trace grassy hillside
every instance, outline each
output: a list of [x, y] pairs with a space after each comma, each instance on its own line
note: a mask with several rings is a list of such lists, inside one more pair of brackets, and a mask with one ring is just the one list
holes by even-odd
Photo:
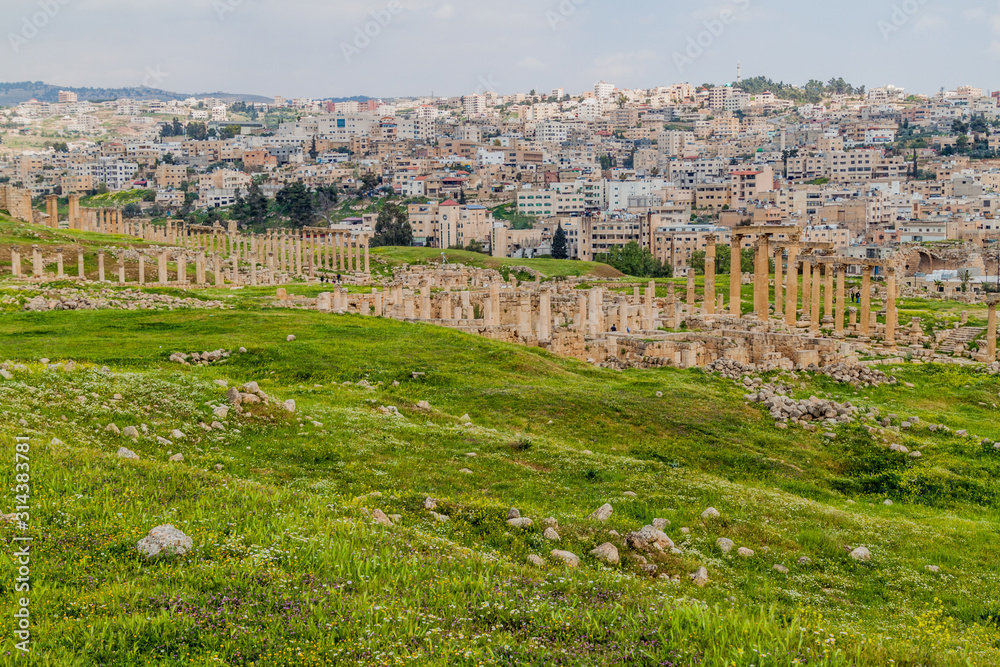
[[[32, 613], [37, 664], [56, 665], [608, 665], [987, 665], [1000, 661], [1000, 601], [996, 561], [1000, 454], [974, 437], [1000, 440], [995, 414], [1000, 380], [968, 369], [909, 366], [896, 370], [905, 385], [859, 390], [821, 378], [787, 379], [798, 397], [822, 395], [922, 420], [916, 429], [870, 433], [862, 425], [841, 426], [832, 442], [819, 432], [779, 431], [760, 408], [746, 405], [738, 386], [695, 370], [610, 371], [433, 327], [366, 318], [260, 308], [249, 296], [233, 311], [7, 313], [0, 315], [0, 357], [28, 365], [0, 384], [0, 437], [10, 453], [14, 436], [32, 437]], [[254, 380], [276, 401], [296, 400], [296, 414], [261, 406], [207, 431], [225, 391], [215, 380], [235, 385]], [[193, 537], [194, 551], [178, 559], [146, 563], [133, 548], [151, 527], [169, 522]], [[653, 521], [662, 517], [679, 553], [642, 554], [664, 580], [644, 571], [620, 537]], [[188, 368], [168, 361], [171, 352], [248, 348], [221, 365]], [[603, 566], [587, 552], [608, 540], [622, 553], [621, 566]], [[722, 553], [715, 543], [722, 536], [757, 552], [751, 559]], [[106, 430], [108, 423], [149, 427], [135, 442]], [[548, 553], [555, 547], [581, 556], [578, 570], [557, 565]], [[15, 476], [12, 454], [0, 473], [12, 508]], [[536, 522], [526, 530], [504, 523], [511, 506]], [[559, 544], [542, 538], [544, 517], [558, 519]], [[370, 517], [375, 509], [402, 517], [397, 526], [378, 526]], [[920, 460], [898, 455], [884, 446], [892, 441], [922, 452]], [[5, 558], [0, 579], [13, 597], [14, 563]], [[605, 524], [587, 516], [606, 501], [615, 511]], [[872, 562], [853, 561], [847, 551], [863, 544], [871, 549]], [[44, 369], [41, 359], [77, 362], [73, 371]], [[710, 583], [698, 589], [687, 576], [704, 565]], [[141, 455], [136, 463], [114, 457], [121, 445]], [[437, 498], [441, 523], [423, 505], [426, 497]], [[525, 565], [530, 553], [548, 558], [541, 570]], [[5, 613], [1, 633], [11, 638], [13, 619]], [[722, 517], [703, 521], [700, 514], [711, 505]], [[931, 432], [925, 426], [941, 422], [953, 430]], [[383, 414], [382, 406], [398, 407], [400, 417]]]
[[440, 263], [442, 254], [452, 263], [459, 263], [474, 267], [500, 270], [504, 267], [527, 267], [540, 272], [546, 277], [591, 276], [597, 278], [615, 278], [624, 276], [619, 271], [605, 264], [567, 260], [537, 259], [508, 259], [494, 258], [487, 255], [460, 250], [442, 250], [431, 248], [384, 247], [372, 249], [372, 253], [394, 265]]

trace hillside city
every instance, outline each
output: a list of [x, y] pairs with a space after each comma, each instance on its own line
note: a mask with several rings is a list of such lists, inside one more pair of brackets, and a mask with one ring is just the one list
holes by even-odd
[[[933, 252], [911, 263], [912, 275], [954, 288], [968, 271], [974, 284], [988, 283], [1000, 201], [1000, 93], [966, 86], [928, 96], [911, 94], [892, 85], [866, 90], [838, 80], [798, 88], [761, 78], [723, 86], [676, 84], [643, 90], [623, 90], [603, 81], [581, 95], [558, 90], [502, 96], [489, 91], [460, 97], [335, 102], [275, 97], [269, 104], [191, 98], [183, 101], [80, 101], [74, 92], [60, 92], [58, 103], [27, 102], [2, 110], [4, 132], [0, 181], [28, 189], [32, 196], [140, 192], [124, 199], [127, 216], [207, 222], [234, 218], [242, 228], [313, 224], [322, 219], [374, 231], [381, 200], [396, 202], [407, 214], [414, 246], [470, 248], [496, 257], [527, 258], [553, 255], [552, 239], [560, 226], [566, 235], [557, 255], [589, 261], [635, 242], [670, 272], [686, 269], [712, 233], [729, 243], [728, 230], [740, 225], [789, 224], [800, 228], [807, 242], [831, 242], [838, 253], [857, 258], [882, 258], [902, 243], [939, 247], [972, 242], [977, 248], [957, 257]], [[336, 193], [315, 210], [277, 206], [295, 184], [367, 199], [339, 207]], [[756, 237], [743, 237], [749, 249]]]

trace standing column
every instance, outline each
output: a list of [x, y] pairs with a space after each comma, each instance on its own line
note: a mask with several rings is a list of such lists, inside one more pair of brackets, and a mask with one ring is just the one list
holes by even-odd
[[177, 280], [180, 286], [187, 286], [187, 277], [186, 256], [182, 251], [177, 258]]
[[589, 291], [589, 304], [588, 309], [589, 313], [588, 326], [589, 333], [592, 337], [598, 335], [603, 329], [601, 321], [602, 319], [603, 301], [601, 289], [596, 286]]
[[808, 321], [811, 317], [812, 293], [812, 267], [810, 261], [803, 259], [802, 264], [802, 319]]
[[798, 248], [797, 244], [791, 244], [787, 246], [788, 259], [787, 257], [787, 269], [785, 295], [785, 322], [788, 327], [795, 327], [797, 320], [798, 290], [799, 275], [798, 274]]
[[704, 294], [704, 315], [715, 315], [715, 292], [716, 294], [715, 281], [716, 247], [717, 237], [713, 234], [709, 234], [706, 238], [705, 273]]
[[552, 320], [551, 309], [551, 293], [547, 290], [540, 293], [539, 300], [538, 341], [546, 341], [551, 339], [551, 324]]
[[84, 253], [83, 249], [78, 249], [77, 255], [78, 273], [78, 278], [82, 280], [86, 278], [85, 272]]
[[842, 264], [835, 265], [837, 273], [835, 328], [835, 333], [840, 334], [844, 333], [846, 301], [846, 265]]
[[502, 322], [500, 283], [494, 282], [490, 284], [490, 300], [487, 302], [490, 307], [492, 317], [488, 319], [491, 326], [499, 326]]
[[166, 251], [161, 251], [158, 256], [158, 281], [159, 285], [164, 286], [168, 284], [167, 255]]
[[221, 255], [217, 254], [213, 254], [214, 278], [214, 284], [216, 287], [220, 287], [224, 285], [221, 263]]
[[783, 310], [784, 306], [783, 291], [783, 248], [777, 245], [774, 257], [774, 263], [775, 267], [774, 274], [774, 302], [775, 318], [779, 320], [783, 319]]
[[371, 274], [370, 267], [370, 238], [367, 234], [363, 236], [364, 244], [364, 272], [367, 276]]
[[768, 235], [762, 234], [757, 242], [757, 249], [755, 261], [754, 282], [754, 294], [755, 308], [758, 319], [763, 322], [767, 322], [770, 315], [769, 270]]
[[302, 237], [300, 233], [295, 233], [295, 246], [296, 268], [296, 275], [303, 275], [303, 260]]
[[689, 267], [687, 270], [686, 289], [686, 300], [688, 311], [688, 316], [693, 316], [695, 313], [696, 298], [695, 273], [693, 268]]
[[887, 270], [887, 289], [886, 312], [886, 343], [890, 348], [895, 347], [896, 329], [898, 322], [896, 283], [896, 267], [889, 267]]
[[141, 286], [145, 285], [145, 257], [143, 254], [139, 254], [138, 261], [138, 284]]
[[204, 250], [200, 250], [196, 257], [196, 283], [201, 286], [206, 284], [205, 261], [205, 254]]
[[742, 236], [733, 234], [731, 238], [730, 293], [730, 316], [742, 317], [741, 291], [742, 287], [742, 254], [741, 256]]
[[249, 255], [250, 271], [250, 276], [251, 286], [255, 287], [258, 285], [257, 268], [257, 259], [255, 255]]
[[821, 278], [820, 274], [821, 268], [819, 262], [814, 260], [811, 270], [812, 274], [811, 283], [812, 287], [811, 304], [811, 312], [810, 331], [815, 334], [819, 333], [821, 321], [820, 317], [821, 301]]
[[834, 274], [833, 276], [834, 265], [829, 263], [824, 265], [825, 286], [824, 289], [824, 318], [832, 318], [834, 315]]
[[56, 249], [57, 271], [57, 278], [62, 279], [64, 276], [64, 259], [63, 254], [61, 249]]
[[864, 336], [870, 336], [871, 306], [871, 286], [872, 266], [863, 266], [863, 272], [861, 302], [861, 334]]
[[420, 311], [420, 319], [427, 320], [431, 319], [431, 305], [429, 284], [425, 281], [420, 284], [419, 288], [421, 300]]
[[119, 259], [118, 266], [118, 281], [120, 285], [125, 285], [126, 283], [125, 266], [124, 259]]
[[75, 193], [68, 195], [68, 207], [69, 205], [68, 218], [70, 229], [83, 229], [85, 226], [80, 216], [80, 209], [79, 205], [80, 195]]
[[46, 212], [48, 216], [47, 222], [49, 227], [55, 229], [59, 229], [58, 218], [58, 195], [46, 195]]
[[32, 271], [34, 277], [38, 278], [42, 277], [44, 270], [44, 266], [41, 252], [38, 246], [32, 246]]
[[104, 258], [105, 258], [103, 250], [98, 252], [98, 281], [102, 283], [105, 281], [105, 265]]
[[642, 326], [644, 330], [651, 331], [655, 328], [654, 315], [654, 302], [656, 290], [656, 286], [655, 281], [650, 281], [646, 287], [645, 298], [643, 306], [643, 319]]
[[358, 235], [355, 240], [355, 272], [361, 272], [362, 268], [362, 262], [361, 241], [361, 237], [362, 236]]
[[987, 341], [987, 363], [991, 364], [996, 361], [997, 335], [997, 302], [992, 300], [988, 304], [989, 309], [988, 314]]
[[532, 332], [531, 319], [531, 298], [528, 292], [522, 292], [519, 298], [518, 317], [518, 331], [519, 335], [522, 339], [526, 339], [530, 338]]

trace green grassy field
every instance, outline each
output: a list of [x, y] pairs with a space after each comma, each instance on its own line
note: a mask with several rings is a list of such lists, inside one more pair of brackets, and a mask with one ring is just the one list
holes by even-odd
[[[696, 370], [613, 371], [432, 326], [268, 307], [273, 288], [207, 289], [148, 288], [147, 292], [224, 300], [233, 310], [20, 312], [23, 302], [38, 292], [0, 281], [0, 359], [27, 365], [0, 382], [0, 440], [10, 463], [0, 466], [3, 512], [16, 505], [15, 436], [30, 437], [31, 627], [34, 654], [25, 660], [14, 647], [15, 526], [0, 523], [8, 547], [0, 571], [8, 605], [0, 622], [0, 663], [70, 666], [183, 665], [697, 665], [701, 666], [870, 665], [1000, 665], [1000, 589], [995, 550], [1000, 517], [999, 378], [958, 366], [907, 365], [890, 368], [902, 384], [862, 390], [807, 374], [783, 379], [796, 398], [831, 397], [902, 419], [920, 417], [916, 428], [870, 432], [861, 424], [840, 426], [835, 441], [802, 429], [778, 430], [762, 408], [745, 404], [742, 387]], [[0, 249], [23, 243], [80, 244], [89, 254], [115, 239], [27, 226], [0, 218]], [[193, 538], [194, 550], [181, 558], [146, 562], [134, 546], [154, 525], [173, 523]], [[262, 405], [212, 424], [225, 392], [218, 379], [233, 387], [255, 380], [276, 404], [294, 398], [296, 413]], [[948, 302], [914, 300], [901, 303], [901, 314], [950, 323], [966, 310], [976, 323], [982, 310]], [[637, 554], [622, 539], [659, 517], [679, 550]], [[597, 264], [508, 260], [506, 266], [530, 266], [550, 276], [603, 275]], [[247, 348], [217, 366], [187, 367], [169, 361], [170, 353]], [[439, 250], [378, 249], [391, 264], [434, 260]], [[617, 545], [622, 564], [605, 566], [588, 553], [605, 541]], [[447, 250], [449, 259], [500, 269], [506, 264], [481, 255]], [[756, 552], [750, 559], [722, 552], [715, 543], [722, 536]], [[558, 547], [582, 557], [579, 569], [558, 565], [548, 553]], [[513, 528], [504, 521], [511, 506], [535, 521], [531, 528]], [[542, 537], [544, 517], [558, 519], [558, 544]], [[376, 509], [401, 517], [396, 526], [379, 526], [370, 516]], [[135, 441], [106, 429], [147, 425]], [[605, 502], [615, 509], [607, 523], [587, 518]], [[872, 550], [871, 562], [855, 562], [848, 553], [861, 544]], [[288, 292], [313, 297], [327, 286], [292, 285]], [[709, 585], [697, 588], [687, 576], [704, 565]], [[889, 443], [922, 452], [919, 460], [889, 451]], [[77, 364], [74, 370], [45, 369], [42, 359]], [[115, 457], [121, 445], [139, 453], [139, 462]], [[426, 497], [435, 497], [442, 523], [423, 507]], [[525, 564], [529, 554], [547, 558], [543, 569]], [[722, 512], [719, 519], [700, 518], [709, 505]]]
[[527, 267], [540, 272], [548, 278], [589, 276], [597, 278], [618, 278], [624, 275], [606, 264], [566, 260], [538, 259], [502, 259], [462, 250], [442, 250], [431, 248], [409, 248], [389, 247], [389, 248], [372, 248], [373, 255], [383, 258], [393, 265], [439, 263], [443, 254], [450, 263], [459, 263], [474, 267], [500, 270], [504, 267]]
[[[0, 433], [11, 452], [15, 435], [31, 436], [34, 665], [389, 665], [393, 664], [660, 665], [986, 665], [998, 661], [996, 540], [1000, 455], [972, 438], [918, 429], [875, 438], [858, 425], [841, 427], [835, 442], [804, 431], [779, 431], [733, 384], [692, 369], [614, 372], [433, 327], [357, 317], [243, 307], [234, 311], [8, 313], [0, 316], [0, 358], [24, 362], [30, 369], [0, 383]], [[1000, 440], [994, 415], [1000, 380], [964, 369], [908, 366], [896, 373], [916, 387], [855, 390], [823, 378], [802, 378], [796, 396], [823, 395]], [[278, 401], [296, 400], [295, 416], [271, 408], [228, 418], [224, 430], [204, 431], [224, 393], [218, 378], [234, 385], [253, 380]], [[644, 556], [674, 583], [644, 573], [618, 537], [662, 517], [681, 552]], [[173, 523], [193, 537], [195, 549], [183, 558], [147, 563], [133, 549], [153, 525]], [[249, 351], [219, 365], [192, 369], [168, 362], [169, 353], [242, 347]], [[579, 569], [527, 567], [525, 558], [558, 547], [582, 556]], [[617, 544], [623, 559], [619, 567], [602, 566], [587, 553], [606, 540]], [[714, 544], [722, 536], [757, 552], [752, 559], [722, 554]], [[921, 460], [900, 457], [879, 445], [885, 436], [924, 453]], [[136, 442], [104, 430], [111, 423], [149, 427]], [[536, 520], [531, 529], [512, 529], [504, 521], [511, 506]], [[377, 509], [403, 517], [398, 527], [379, 527], [366, 514]], [[545, 541], [539, 519], [558, 518], [560, 543]], [[12, 455], [0, 473], [12, 507], [15, 477]], [[12, 651], [12, 614], [4, 615], [0, 656]], [[79, 364], [74, 372], [44, 371], [42, 357]], [[850, 560], [846, 549], [864, 544], [873, 552], [870, 564]], [[605, 501], [615, 508], [607, 524], [586, 517]], [[14, 563], [4, 559], [0, 578], [13, 598]], [[422, 506], [429, 495], [450, 521], [440, 524]], [[711, 583], [697, 589], [686, 576], [702, 565]], [[136, 450], [142, 460], [129, 463], [113, 456], [120, 445]], [[704, 522], [699, 516], [708, 505], [720, 509], [721, 519]], [[391, 418], [377, 408], [392, 405], [402, 414]], [[174, 428], [187, 436], [164, 445]], [[184, 463], [166, 462], [181, 451]]]

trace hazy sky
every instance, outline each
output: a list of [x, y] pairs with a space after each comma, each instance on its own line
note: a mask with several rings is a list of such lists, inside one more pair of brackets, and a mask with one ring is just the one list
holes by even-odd
[[742, 62], [744, 76], [764, 75], [801, 85], [810, 78], [842, 77], [856, 85], [876, 86], [892, 83], [918, 93], [965, 84], [998, 89], [989, 73], [1000, 65], [1000, 2], [985, 2], [968, 9], [938, 0], [840, 0], [820, 3], [797, 0], [491, 0], [166, 0], [2, 0], [0, 81], [41, 80], [55, 85], [109, 87], [148, 85], [188, 94], [218, 91], [299, 97], [454, 95], [490, 89], [502, 94], [561, 87], [572, 93], [588, 90], [600, 78], [624, 87], [649, 87], [682, 81], [723, 83], [735, 80], [737, 60]]

